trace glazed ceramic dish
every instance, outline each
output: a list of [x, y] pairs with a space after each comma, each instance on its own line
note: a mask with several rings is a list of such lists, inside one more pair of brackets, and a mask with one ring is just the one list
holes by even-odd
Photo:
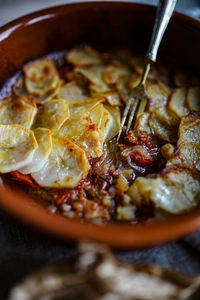
[[[0, 76], [0, 85], [3, 86], [0, 97], [3, 98], [9, 95], [11, 86], [17, 78], [14, 78], [5, 85], [6, 80], [13, 76], [27, 60], [34, 59], [50, 53], [58, 53], [66, 49], [70, 49], [75, 46], [84, 44], [91, 45], [101, 51], [112, 51], [121, 48], [128, 48], [137, 53], [143, 54], [147, 46], [154, 18], [154, 8], [149, 6], [126, 3], [103, 2], [101, 3], [86, 3], [54, 8], [36, 13], [13, 22], [3, 28], [0, 33], [0, 41], [1, 45], [0, 52], [2, 70]], [[91, 239], [120, 247], [140, 247], [149, 246], [172, 240], [199, 228], [200, 222], [198, 207], [189, 212], [173, 216], [166, 216], [160, 220], [156, 218], [148, 218], [148, 221], [129, 224], [104, 222], [98, 225], [67, 218], [70, 214], [66, 217], [50, 212], [47, 207], [48, 202], [31, 198], [21, 190], [17, 184], [11, 188], [2, 186], [0, 193], [0, 203], [11, 212], [25, 221], [35, 225], [42, 229], [63, 237]], [[173, 65], [180, 69], [188, 68], [198, 72], [199, 67], [198, 56], [199, 50], [197, 45], [194, 49], [190, 46], [198, 36], [199, 22], [179, 14], [175, 14], [170, 25], [165, 38], [161, 46], [160, 59]], [[116, 215], [118, 219], [134, 221], [133, 206], [128, 205], [125, 210], [118, 205]], [[31, 90], [35, 79], [29, 77], [33, 63], [25, 64], [24, 72], [27, 77], [25, 83], [27, 89]], [[104, 95], [104, 100], [96, 100], [95, 105], [106, 112], [113, 103], [101, 104], [108, 97]], [[73, 48], [89, 53], [97, 57], [93, 64], [99, 64], [97, 52], [89, 48]], [[73, 63], [73, 59], [77, 54], [77, 50], [72, 50], [66, 58]], [[170, 103], [170, 108], [177, 110], [174, 104], [177, 100], [177, 90]], [[56, 105], [66, 106], [65, 100], [53, 100]], [[36, 131], [38, 135], [49, 135], [48, 129]], [[174, 142], [174, 136], [164, 136], [164, 141]], [[33, 178], [37, 181], [41, 181], [42, 176], [32, 173]], [[81, 147], [86, 144], [76, 139], [77, 145]], [[3, 105], [9, 106], [10, 101], [8, 98]], [[95, 153], [96, 157], [100, 156], [99, 147]], [[35, 108], [31, 101], [31, 115]], [[177, 207], [169, 207], [176, 214]], [[150, 186], [156, 179], [149, 179]], [[175, 81], [179, 81], [179, 76], [175, 74]], [[93, 132], [96, 127], [90, 125]], [[28, 170], [22, 168], [26, 175]], [[75, 183], [71, 180], [69, 187]], [[49, 184], [43, 181], [40, 185]], [[47, 61], [39, 61], [41, 65]], [[9, 129], [13, 129], [12, 125], [8, 125]], [[16, 129], [27, 131], [21, 127]], [[128, 151], [124, 147], [121, 152]], [[102, 55], [108, 60], [108, 55]], [[68, 116], [62, 116], [64, 121]], [[156, 114], [151, 120], [156, 120]], [[146, 21], [141, 23], [141, 18]], [[80, 155], [83, 150], [78, 150]], [[176, 36], [180, 36], [178, 42]], [[94, 84], [91, 91], [94, 92]], [[58, 130], [55, 126], [52, 130]], [[192, 120], [196, 122], [193, 115]], [[79, 69], [79, 73], [84, 71]], [[199, 118], [198, 113], [195, 118]], [[110, 218], [108, 211], [107, 217]], [[127, 215], [127, 207], [129, 210]]]

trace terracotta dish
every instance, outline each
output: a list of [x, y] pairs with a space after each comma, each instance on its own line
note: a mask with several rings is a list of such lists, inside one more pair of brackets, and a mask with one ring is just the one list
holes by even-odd
[[[76, 45], [85, 44], [91, 45], [100, 49], [111, 49], [119, 47], [126, 47], [132, 49], [136, 52], [143, 54], [148, 45], [155, 16], [155, 8], [150, 6], [123, 2], [89, 2], [62, 6], [40, 11], [16, 20], [0, 29], [0, 87], [21, 68], [22, 64], [31, 59], [50, 53], [70, 48]], [[188, 213], [172, 217], [167, 217], [163, 220], [150, 220], [144, 223], [132, 224], [112, 223], [103, 225], [84, 223], [52, 213], [47, 209], [48, 203], [34, 200], [17, 187], [10, 188], [2, 186], [0, 190], [0, 205], [8, 211], [22, 220], [39, 228], [62, 238], [89, 239], [119, 247], [127, 248], [152, 246], [179, 238], [200, 228], [200, 209], [196, 208]], [[172, 18], [161, 46], [159, 58], [174, 63], [181, 68], [188, 68], [196, 71], [200, 69], [199, 55], [200, 51], [200, 44], [196, 42], [200, 37], [200, 22], [176, 12]], [[3, 87], [0, 98], [6, 97], [10, 85]]]

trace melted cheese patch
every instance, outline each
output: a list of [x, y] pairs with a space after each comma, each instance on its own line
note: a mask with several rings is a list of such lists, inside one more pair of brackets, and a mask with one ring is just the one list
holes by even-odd
[[0, 125], [0, 172], [5, 173], [17, 170], [23, 167], [32, 161], [34, 153], [38, 146], [37, 142], [34, 135], [33, 131], [19, 125]]
[[85, 152], [79, 147], [69, 140], [60, 138], [53, 138], [53, 147], [46, 164], [44, 166], [40, 171], [31, 174], [34, 179], [40, 186], [45, 187], [70, 188], [74, 188], [82, 178], [85, 178], [89, 169], [89, 164]]
[[44, 166], [48, 159], [48, 157], [52, 149], [52, 139], [50, 130], [43, 128], [37, 128], [34, 132], [34, 134], [38, 144], [38, 147], [34, 153], [33, 157], [31, 162], [29, 163], [24, 167], [18, 170], [22, 173], [25, 174], [27, 174], [39, 171]]
[[27, 128], [30, 128], [32, 124], [37, 111], [37, 108], [35, 102], [32, 98], [28, 97], [20, 97], [15, 100], [11, 98], [7, 98], [1, 101], [0, 104], [0, 124], [8, 125], [11, 124], [18, 124], [23, 126]]

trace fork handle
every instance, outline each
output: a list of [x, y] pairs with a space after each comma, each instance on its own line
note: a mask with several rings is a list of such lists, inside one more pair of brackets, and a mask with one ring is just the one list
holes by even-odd
[[149, 47], [146, 56], [146, 58], [152, 62], [155, 62], [156, 60], [158, 49], [164, 33], [168, 24], [176, 4], [177, 0], [159, 0], [156, 13], [156, 17], [155, 21], [152, 35]]

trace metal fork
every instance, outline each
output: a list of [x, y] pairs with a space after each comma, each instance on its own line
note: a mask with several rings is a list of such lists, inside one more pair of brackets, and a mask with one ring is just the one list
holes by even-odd
[[148, 74], [150, 70], [151, 63], [154, 63], [156, 60], [158, 49], [164, 33], [168, 24], [176, 4], [177, 0], [159, 0], [157, 8], [155, 21], [150, 43], [148, 50], [145, 57], [145, 66], [142, 75], [141, 80], [137, 87], [131, 89], [128, 100], [125, 107], [117, 139], [117, 143], [124, 128], [125, 123], [127, 119], [128, 113], [129, 115], [128, 123], [126, 128], [126, 132], [128, 132], [132, 124], [133, 119], [137, 120], [137, 119], [142, 112], [144, 112], [147, 104], [147, 96], [145, 90], [145, 84]]

